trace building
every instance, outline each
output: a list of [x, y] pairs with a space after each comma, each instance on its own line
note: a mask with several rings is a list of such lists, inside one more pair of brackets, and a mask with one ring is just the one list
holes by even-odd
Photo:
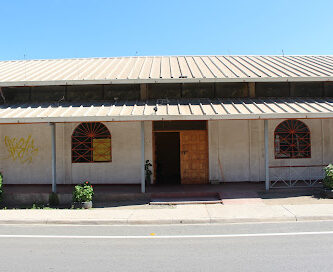
[[266, 188], [282, 186], [311, 186], [321, 179], [323, 165], [333, 162], [333, 56], [173, 56], [169, 57], [137, 57], [4, 61], [0, 61], [0, 171], [4, 174], [7, 184], [53, 184], [54, 192], [57, 184], [75, 184], [88, 180], [95, 184], [141, 184], [142, 191], [145, 192], [145, 161], [152, 162], [152, 184], [197, 184], [248, 181], [254, 182], [265, 181]]

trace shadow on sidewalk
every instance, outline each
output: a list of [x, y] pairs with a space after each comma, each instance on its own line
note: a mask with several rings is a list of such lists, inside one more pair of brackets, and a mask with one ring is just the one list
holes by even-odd
[[303, 196], [312, 197], [318, 199], [322, 198], [321, 188], [295, 188], [293, 189], [276, 189], [268, 191], [269, 192], [264, 191], [258, 192], [258, 195], [263, 199], [271, 199], [297, 197], [305, 197]]
[[[184, 200], [195, 193], [196, 197], [198, 193], [207, 195], [214, 193], [219, 194], [224, 204], [229, 205], [265, 204], [306, 203], [314, 203], [314, 200], [321, 200], [320, 188], [292, 189], [273, 189], [267, 192], [265, 191], [263, 182], [239, 182], [237, 183], [207, 184], [201, 185], [173, 185], [163, 186], [151, 185], [147, 187], [147, 191], [144, 195], [140, 192], [141, 188], [139, 184], [131, 185], [110, 185], [104, 184], [94, 185], [94, 189], [95, 193], [93, 207], [96, 208], [147, 208], [153, 196], [158, 197], [167, 195], [170, 198], [184, 194]], [[0, 208], [15, 209], [48, 209], [48, 196], [51, 190], [51, 185], [4, 185], [5, 197], [6, 202]], [[56, 208], [63, 209], [67, 209], [71, 208], [71, 194], [75, 185], [58, 185], [57, 188], [61, 201], [62, 205]]]

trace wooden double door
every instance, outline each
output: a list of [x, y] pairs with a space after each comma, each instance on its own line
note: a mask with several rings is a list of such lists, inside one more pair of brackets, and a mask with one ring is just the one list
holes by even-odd
[[[208, 183], [208, 139], [207, 130], [191, 130], [185, 131], [167, 132], [155, 132], [155, 153], [156, 179], [157, 183], [172, 184], [177, 178], [175, 177], [178, 171], [179, 177], [178, 179], [181, 184], [203, 184]], [[168, 176], [168, 173], [173, 173], [174, 178]], [[176, 142], [173, 145], [170, 141]], [[175, 160], [179, 165], [175, 165]]]

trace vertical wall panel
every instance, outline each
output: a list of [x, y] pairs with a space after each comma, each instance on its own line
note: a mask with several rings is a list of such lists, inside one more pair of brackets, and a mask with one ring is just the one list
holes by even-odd
[[333, 163], [333, 120], [327, 119], [323, 120], [322, 119], [323, 131], [323, 156], [323, 163], [326, 164]]
[[233, 120], [224, 120], [219, 122], [219, 126], [218, 130], [219, 136], [219, 153], [221, 162], [221, 166], [225, 182], [226, 181], [249, 181], [249, 138], [248, 121], [244, 120], [235, 121]]
[[0, 145], [0, 170], [4, 174], [5, 183], [10, 184], [51, 184], [52, 179], [51, 174], [51, 129], [48, 123], [44, 124], [29, 124], [7, 125], [0, 125], [1, 134]]
[[[66, 126], [62, 123], [57, 123], [55, 124], [56, 134], [56, 180], [57, 184], [62, 184], [66, 183], [65, 167], [66, 167], [64, 143], [66, 142], [64, 139], [64, 126]], [[49, 126], [50, 131], [51, 130], [51, 126]], [[51, 138], [47, 140], [51, 141]]]
[[63, 129], [63, 137], [64, 141], [62, 147], [63, 145], [64, 163], [64, 170], [63, 168], [64, 174], [64, 183], [67, 184], [72, 184], [72, 168], [71, 149], [72, 148], [71, 141], [71, 136], [75, 127], [80, 123], [75, 124], [67, 123], [65, 123]]
[[264, 160], [264, 148], [263, 122], [265, 121], [259, 120], [250, 120], [249, 123], [250, 133], [249, 131], [250, 140], [249, 138], [250, 148], [250, 157], [249, 161], [250, 175], [249, 181], [255, 181], [257, 182], [263, 180], [264, 170], [263, 164]]
[[208, 140], [209, 148], [208, 146], [209, 158], [209, 178], [210, 182], [223, 181], [223, 177], [220, 169], [219, 162], [219, 148], [218, 150], [219, 144], [219, 138], [218, 133], [219, 121], [208, 121]]

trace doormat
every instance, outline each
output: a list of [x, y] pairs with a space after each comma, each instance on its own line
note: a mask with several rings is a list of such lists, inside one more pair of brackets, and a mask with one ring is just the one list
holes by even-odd
[[155, 193], [151, 195], [150, 205], [168, 205], [191, 204], [223, 204], [220, 194], [217, 192], [204, 192], [206, 193], [198, 192], [200, 193], [192, 192], [178, 192], [174, 193]]

